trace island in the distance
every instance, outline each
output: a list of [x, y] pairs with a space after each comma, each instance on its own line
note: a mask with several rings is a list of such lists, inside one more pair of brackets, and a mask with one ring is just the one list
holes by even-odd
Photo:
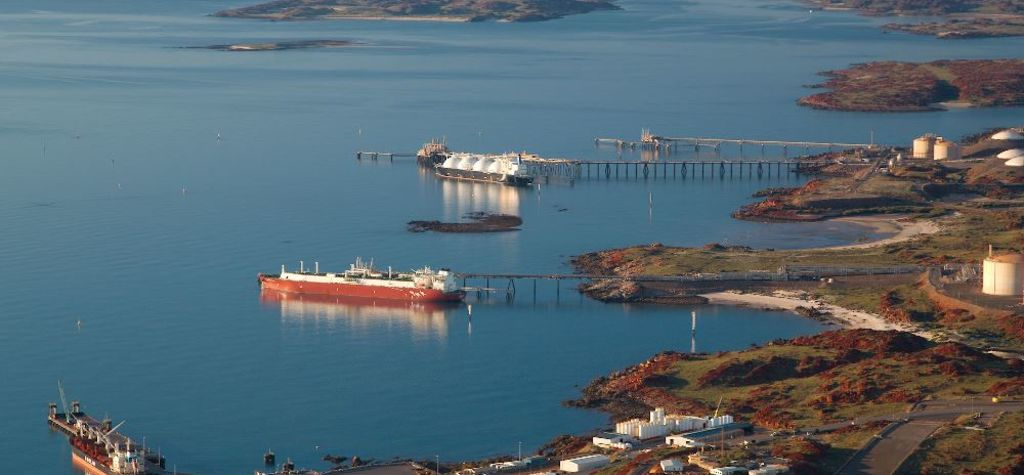
[[854, 10], [866, 15], [879, 16], [934, 16], [941, 17], [943, 21], [920, 23], [897, 23], [885, 25], [885, 29], [950, 39], [1016, 36], [1024, 36], [1024, 3], [1018, 1], [994, 0], [806, 0], [812, 4], [827, 9], [837, 9]]
[[926, 63], [894, 62], [889, 61], [856, 64], [847, 69], [821, 73], [830, 79], [816, 87], [830, 88], [830, 91], [801, 98], [798, 104], [820, 109], [851, 111], [890, 112], [910, 112], [940, 110], [952, 106], [987, 107], [1024, 105], [1024, 60], [1003, 59], [999, 60], [945, 60]]
[[339, 48], [352, 46], [356, 44], [355, 42], [346, 40], [300, 40], [296, 41], [269, 42], [261, 43], [246, 43], [224, 44], [201, 46], [188, 46], [182, 48], [189, 49], [205, 49], [221, 51], [235, 51], [239, 52], [258, 51], [275, 51], [299, 49], [330, 48]]
[[607, 0], [385, 0], [276, 0], [252, 6], [230, 9], [217, 12], [213, 16], [275, 20], [307, 20], [352, 19], [451, 21], [485, 21], [490, 20], [515, 22], [540, 21], [560, 18], [569, 15], [586, 13], [598, 10], [614, 10], [620, 8]]

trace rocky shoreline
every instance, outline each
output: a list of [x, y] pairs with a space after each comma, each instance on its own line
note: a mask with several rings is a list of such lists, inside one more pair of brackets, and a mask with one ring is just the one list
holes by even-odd
[[501, 2], [493, 2], [485, 0], [276, 0], [256, 5], [225, 10], [213, 13], [218, 17], [276, 20], [333, 20], [356, 19], [388, 20], [450, 21], [461, 22], [488, 21], [527, 22], [551, 20], [573, 15], [605, 10], [619, 10], [618, 6], [607, 0], [508, 0]]
[[512, 215], [482, 212], [474, 212], [463, 215], [469, 222], [450, 222], [414, 220], [407, 223], [407, 229], [411, 232], [418, 233], [430, 231], [445, 233], [485, 233], [519, 231], [523, 221], [520, 217]]
[[219, 51], [242, 52], [277, 51], [304, 49], [329, 48], [339, 48], [355, 46], [357, 42], [346, 40], [299, 40], [297, 41], [265, 42], [266, 43], [245, 43], [223, 44], [203, 46], [195, 46], [181, 47], [184, 49], [203, 49]]
[[846, 69], [821, 72], [828, 80], [812, 87], [830, 90], [798, 99], [798, 104], [816, 109], [863, 112], [922, 112], [944, 110], [943, 103], [955, 101], [977, 107], [1015, 106], [1024, 104], [1024, 60], [1010, 59], [993, 59], [989, 60], [945, 60], [921, 63], [886, 61], [856, 64]]

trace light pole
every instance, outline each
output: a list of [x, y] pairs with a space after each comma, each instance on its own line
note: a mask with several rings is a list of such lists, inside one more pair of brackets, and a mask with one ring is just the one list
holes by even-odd
[[520, 440], [518, 443], [518, 460], [521, 462], [523, 460], [522, 455], [522, 443]]
[[435, 470], [438, 475], [440, 475], [439, 462], [439, 455], [436, 454], [435, 456], [436, 468]]

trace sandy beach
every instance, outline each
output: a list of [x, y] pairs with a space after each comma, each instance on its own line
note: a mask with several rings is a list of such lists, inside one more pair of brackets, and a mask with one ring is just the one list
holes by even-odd
[[860, 249], [886, 245], [906, 241], [922, 235], [932, 234], [940, 231], [940, 226], [933, 220], [921, 220], [909, 221], [905, 215], [879, 215], [873, 216], [834, 218], [835, 221], [851, 223], [869, 227], [876, 233], [896, 233], [888, 238], [868, 242], [829, 247], [825, 249]]
[[912, 327], [899, 325], [886, 321], [881, 317], [871, 313], [853, 310], [811, 299], [804, 292], [776, 291], [769, 295], [742, 293], [735, 291], [726, 291], [703, 294], [702, 296], [708, 298], [710, 304], [723, 304], [796, 311], [797, 307], [807, 307], [832, 314], [828, 318], [846, 328], [913, 331]]

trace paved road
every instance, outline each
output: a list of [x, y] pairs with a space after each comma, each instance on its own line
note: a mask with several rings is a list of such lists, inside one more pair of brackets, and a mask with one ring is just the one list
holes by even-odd
[[1024, 403], [1016, 402], [993, 403], [983, 400], [951, 400], [949, 401], [933, 401], [920, 404], [913, 412], [906, 414], [904, 419], [889, 426], [857, 453], [837, 475], [891, 475], [935, 430], [959, 416], [966, 414], [1024, 411]]

